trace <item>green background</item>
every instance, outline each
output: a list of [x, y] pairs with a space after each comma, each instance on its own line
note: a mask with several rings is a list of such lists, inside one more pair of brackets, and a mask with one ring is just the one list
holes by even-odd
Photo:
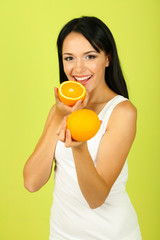
[[47, 240], [49, 235], [49, 222], [53, 188], [54, 184], [53, 174], [47, 184], [39, 191], [35, 193], [29, 193], [23, 186], [23, 168], [26, 161], [32, 152], [42, 132], [45, 121], [49, 111], [54, 102], [54, 96], [53, 92], [54, 86], [58, 86], [59, 79], [56, 46], [56, 39], [60, 29], [65, 23], [75, 17], [86, 15], [99, 17], [109, 26], [116, 40], [121, 63], [128, 86], [131, 100], [138, 110], [138, 116], [137, 133], [135, 141], [129, 155], [129, 177], [127, 185], [127, 190], [137, 213], [142, 234], [144, 240], [160, 240], [159, 222], [160, 208], [159, 209], [160, 197], [159, 178], [160, 142], [159, 138], [160, 130], [160, 99], [159, 95], [160, 81], [159, 59], [160, 49], [160, 35], [159, 31], [160, 13], [160, 0], [136, 0], [132, 1], [126, 0], [101, 0], [97, 1], [85, 0], [78, 1], [68, 0], [56, 1], [52, 0], [0, 0], [0, 34], [0, 110], [1, 114], [0, 121], [0, 194], [0, 240], [7, 240], [13, 239], [20, 240]]

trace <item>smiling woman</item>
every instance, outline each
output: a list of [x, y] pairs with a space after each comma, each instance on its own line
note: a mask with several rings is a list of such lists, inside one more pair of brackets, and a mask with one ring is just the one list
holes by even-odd
[[[116, 46], [114, 39], [110, 30], [100, 19], [92, 17], [85, 17], [78, 19], [74, 19], [67, 23], [61, 31], [59, 35], [57, 40], [58, 52], [60, 72], [60, 83], [68, 79], [64, 70], [63, 63], [65, 59], [69, 61], [75, 60], [74, 52], [69, 52], [73, 50], [70, 42], [70, 44], [71, 48], [64, 51], [65, 41], [68, 38], [74, 40], [74, 36], [81, 37], [79, 40], [79, 44], [81, 42], [80, 46], [77, 45], [77, 49], [76, 55], [78, 52], [83, 47], [82, 43], [85, 44], [86, 52], [83, 52], [83, 58], [87, 60], [88, 59], [93, 59], [97, 57], [98, 53], [104, 53], [108, 59], [110, 67], [105, 69], [105, 80], [108, 86], [115, 92], [124, 96], [128, 98], [128, 93], [126, 85], [120, 65], [118, 56]], [[63, 56], [64, 52], [66, 55]]]
[[[80, 240], [84, 239], [109, 240], [113, 239], [117, 240], [141, 240], [141, 236], [137, 216], [131, 203], [125, 188], [128, 176], [127, 157], [134, 140], [136, 133], [137, 110], [129, 100], [127, 88], [121, 69], [114, 39], [108, 27], [100, 20], [94, 17], [84, 17], [74, 19], [65, 25], [59, 34], [57, 42], [58, 50], [60, 73], [60, 81], [63, 85], [63, 81], [71, 80], [77, 83], [82, 83], [86, 89], [86, 93], [84, 101], [78, 101], [72, 106], [68, 106], [60, 101], [57, 88], [55, 88], [55, 98], [56, 102], [51, 109], [46, 122], [43, 133], [34, 151], [28, 160], [24, 168], [24, 183], [26, 188], [30, 191], [38, 191], [48, 180], [52, 170], [53, 159], [55, 159], [55, 180], [53, 205], [51, 209], [50, 228], [50, 240], [56, 239], [67, 240], [73, 239]], [[76, 111], [83, 108], [90, 109], [96, 113], [101, 121], [101, 125], [99, 130], [93, 138], [84, 141], [72, 139], [71, 133], [67, 127], [67, 116]], [[81, 118], [84, 122], [89, 120]]]
[[[98, 52], [96, 51], [84, 36], [80, 33], [73, 32], [69, 34], [68, 34], [63, 43], [62, 49], [63, 63], [64, 71], [68, 79], [73, 80], [75, 80], [85, 85], [86, 89], [90, 91], [96, 87], [101, 87], [102, 84], [106, 86], [105, 79], [105, 68], [109, 66], [109, 62], [108, 57], [102, 50]], [[90, 86], [92, 83], [92, 87]]]

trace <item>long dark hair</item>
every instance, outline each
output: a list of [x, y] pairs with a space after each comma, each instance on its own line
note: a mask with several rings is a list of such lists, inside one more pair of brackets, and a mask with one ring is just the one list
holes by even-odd
[[109, 57], [110, 61], [109, 67], [106, 67], [105, 74], [105, 80], [108, 86], [115, 92], [127, 98], [129, 98], [126, 84], [121, 68], [119, 60], [116, 46], [115, 41], [111, 32], [107, 26], [99, 19], [95, 17], [91, 17], [85, 16], [80, 18], [76, 18], [68, 22], [62, 29], [59, 34], [57, 41], [58, 53], [59, 62], [60, 84], [64, 81], [68, 80], [66, 76], [63, 68], [62, 55], [62, 48], [63, 42], [67, 35], [72, 32], [77, 32], [82, 34], [90, 43], [97, 52], [101, 52], [100, 51], [99, 49], [103, 50]]

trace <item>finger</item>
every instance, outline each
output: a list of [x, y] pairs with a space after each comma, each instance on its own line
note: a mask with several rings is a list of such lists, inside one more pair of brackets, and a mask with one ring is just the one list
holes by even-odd
[[56, 135], [58, 135], [59, 136], [61, 128], [61, 124], [56, 131]]
[[83, 107], [81, 107], [82, 103], [82, 100], [78, 100], [72, 108], [72, 111], [78, 110], [79, 109]]
[[54, 87], [54, 92], [56, 98], [58, 95], [58, 88], [56, 87]]
[[66, 132], [65, 147], [78, 147], [80, 145], [85, 143], [83, 142], [76, 141], [72, 139], [71, 133], [69, 129], [67, 129]]
[[86, 91], [86, 95], [84, 100], [82, 101], [83, 100], [78, 100], [74, 106], [73, 105], [72, 111], [73, 111], [84, 108], [87, 104], [89, 99], [89, 94], [87, 90]]
[[54, 89], [54, 93], [56, 102], [61, 101], [59, 99], [58, 92], [58, 88], [56, 86]]
[[66, 132], [65, 147], [70, 147], [72, 142], [72, 139], [71, 134], [69, 129], [67, 129]]
[[89, 94], [87, 90], [86, 89], [86, 94], [85, 98], [83, 102], [83, 106], [84, 108], [87, 104], [89, 99]]

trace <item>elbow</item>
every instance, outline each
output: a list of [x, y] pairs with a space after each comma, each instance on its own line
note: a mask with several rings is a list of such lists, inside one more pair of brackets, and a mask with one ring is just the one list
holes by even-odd
[[32, 182], [28, 180], [24, 179], [24, 185], [25, 189], [32, 193], [38, 191], [39, 189], [40, 188], [36, 187], [36, 185]]
[[109, 194], [109, 191], [107, 191], [106, 194], [98, 198], [94, 198], [94, 200], [92, 197], [92, 200], [88, 201], [88, 204], [91, 209], [96, 209], [102, 206], [105, 202]]
[[27, 190], [31, 193], [36, 192], [36, 190], [31, 186], [25, 183], [24, 182], [24, 186], [26, 190]]
[[24, 188], [30, 192], [32, 193], [38, 191], [40, 187], [38, 189], [38, 184], [37, 186], [36, 181], [34, 177], [32, 176], [28, 176], [28, 175], [25, 171], [24, 169], [23, 174], [23, 180]]
[[35, 192], [36, 192], [36, 190], [32, 185], [25, 182], [24, 181], [24, 185], [25, 189], [32, 193]]
[[104, 202], [102, 203], [98, 203], [94, 204], [96, 203], [92, 204], [89, 204], [89, 207], [92, 209], [96, 209], [102, 206]]
[[96, 209], [102, 206], [104, 203], [106, 199], [105, 197], [105, 199], [97, 201], [94, 201], [93, 203], [93, 201], [89, 203], [88, 201], [88, 203], [90, 208], [92, 209]]

